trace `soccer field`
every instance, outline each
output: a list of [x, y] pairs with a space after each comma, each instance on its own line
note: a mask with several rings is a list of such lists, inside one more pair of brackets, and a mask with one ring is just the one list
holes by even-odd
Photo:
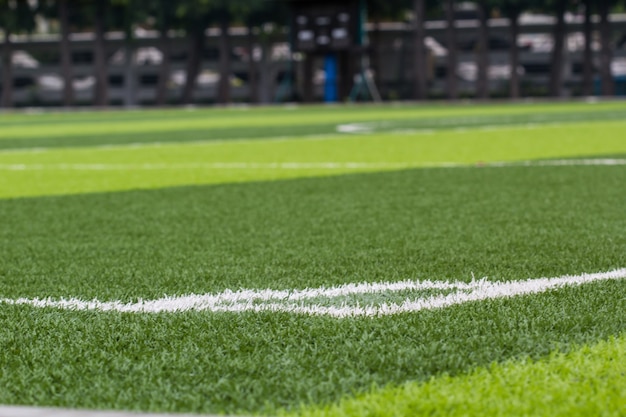
[[0, 404], [96, 409], [284, 416], [541, 415], [625, 415], [626, 385], [626, 102], [596, 103], [432, 106], [404, 105], [250, 108], [0, 114]]

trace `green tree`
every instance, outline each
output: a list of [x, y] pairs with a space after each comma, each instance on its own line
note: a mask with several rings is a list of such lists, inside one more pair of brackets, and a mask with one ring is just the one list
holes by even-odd
[[584, 39], [583, 66], [582, 95], [589, 96], [593, 94], [593, 62], [592, 39], [593, 28], [592, 19], [592, 12], [593, 0], [583, 0], [584, 12], [584, 21], [583, 25]]
[[615, 94], [615, 89], [614, 80], [612, 75], [611, 66], [613, 58], [613, 43], [611, 25], [609, 18], [609, 14], [612, 7], [617, 6], [618, 2], [614, 0], [599, 0], [596, 2], [600, 19], [599, 24], [599, 28], [601, 44], [600, 59], [600, 73], [602, 88], [602, 95], [607, 96], [611, 96]]
[[520, 64], [519, 49], [517, 40], [518, 40], [520, 30], [519, 25], [519, 18], [522, 12], [533, 6], [532, 1], [526, 0], [503, 0], [498, 3], [499, 8], [503, 15], [509, 19], [509, 30], [510, 46], [509, 53], [510, 75], [509, 94], [511, 99], [516, 99], [520, 97], [521, 93], [519, 72], [518, 71]]
[[262, 24], [282, 20], [281, 26], [287, 23], [287, 16], [281, 11], [284, 11], [284, 3], [272, 2], [261, 0], [214, 0], [214, 12], [218, 21], [220, 30], [219, 49], [219, 61], [218, 65], [220, 75], [219, 80], [217, 102], [223, 104], [231, 103], [231, 84], [230, 80], [232, 73], [232, 51], [229, 33], [230, 26], [232, 22], [237, 22], [247, 24], [250, 34], [250, 28], [253, 23]]
[[13, 47], [11, 39], [12, 35], [21, 32], [33, 32], [35, 25], [35, 8], [28, 2], [24, 0], [0, 0], [0, 27], [4, 33], [4, 40], [0, 60], [0, 65], [2, 68], [2, 74], [1, 79], [2, 93], [0, 99], [0, 107], [11, 107], [13, 104], [13, 72], [12, 63]]
[[427, 57], [425, 45], [425, 28], [426, 0], [413, 0], [414, 28], [414, 45], [415, 49], [414, 54], [414, 98], [417, 100], [424, 100], [427, 96]]
[[457, 75], [458, 59], [458, 45], [456, 25], [454, 13], [455, 13], [455, 0], [445, 0], [443, 5], [445, 14], [446, 24], [447, 69], [446, 73], [447, 97], [452, 100], [456, 100], [458, 97], [458, 79]]
[[71, 54], [70, 43], [70, 16], [68, 0], [59, 0], [58, 5], [58, 15], [60, 26], [61, 35], [60, 50], [60, 55], [61, 73], [63, 80], [63, 104], [66, 106], [70, 106], [74, 104], [73, 74]]
[[166, 103], [168, 96], [168, 82], [170, 78], [171, 66], [171, 56], [172, 52], [169, 31], [176, 27], [179, 19], [177, 3], [170, 0], [144, 0], [146, 10], [155, 20], [155, 26], [159, 33], [159, 45], [161, 46], [162, 60], [160, 65], [155, 95], [155, 102], [158, 106], [162, 106]]
[[121, 30], [124, 34], [124, 104], [128, 107], [136, 105], [137, 82], [135, 57], [136, 53], [136, 46], [134, 38], [134, 30], [136, 25], [147, 21], [150, 16], [145, 0], [111, 0], [110, 13], [110, 27], [117, 30]]
[[94, 27], [94, 71], [96, 82], [94, 92], [94, 105], [102, 107], [108, 105], [108, 68], [105, 35], [107, 28], [107, 16], [109, 12], [110, 5], [108, 0], [94, 0], [93, 15], [94, 19], [93, 23]]
[[192, 102], [193, 98], [193, 93], [196, 87], [197, 79], [200, 69], [205, 46], [205, 33], [210, 24], [215, 20], [213, 5], [211, 0], [184, 0], [179, 2], [176, 12], [178, 23], [185, 29], [188, 40], [188, 57], [186, 67], [186, 79], [180, 101], [184, 104], [188, 104]]
[[241, 12], [242, 2], [235, 0], [213, 0], [216, 2], [214, 12], [219, 24], [220, 33], [219, 40], [219, 57], [218, 66], [219, 78], [217, 98], [217, 102], [221, 104], [227, 104], [231, 102], [231, 85], [230, 81], [232, 69], [232, 62], [231, 58], [232, 50], [229, 33], [230, 26], [232, 21], [238, 12]]
[[[281, 28], [288, 22], [288, 11], [286, 2], [279, 1], [251, 0], [244, 3], [246, 7], [242, 12], [239, 18], [243, 19], [247, 29], [248, 71], [248, 83], [250, 94], [250, 101], [254, 103], [261, 101], [268, 101], [270, 97], [269, 90], [272, 85], [263, 85], [264, 92], [260, 92], [259, 78], [261, 78], [267, 83], [272, 84], [270, 80], [274, 75], [269, 62], [271, 51], [271, 47], [276, 29]], [[261, 64], [259, 68], [253, 54], [257, 41], [261, 47]], [[265, 30], [267, 25], [269, 30]], [[258, 36], [254, 37], [257, 32]]]
[[479, 98], [484, 99], [488, 98], [489, 94], [488, 69], [489, 71], [489, 40], [488, 19], [491, 12], [492, 3], [488, 0], [480, 0], [475, 4], [477, 5], [478, 19], [478, 27], [476, 47], [477, 72], [476, 89], [476, 96]]
[[404, 0], [391, 2], [387, 0], [369, 0], [366, 2], [368, 19], [372, 24], [372, 28], [369, 38], [369, 56], [370, 66], [373, 72], [376, 85], [381, 85], [382, 81], [382, 70], [383, 66], [381, 60], [381, 51], [383, 47], [382, 40], [381, 25], [382, 21], [389, 20], [397, 21], [402, 20], [411, 6], [410, 2]]
[[73, 81], [74, 75], [71, 50], [71, 42], [70, 37], [73, 30], [92, 29], [93, 25], [93, 13], [94, 13], [92, 1], [88, 0], [39, 0], [37, 11], [40, 15], [47, 19], [54, 20], [58, 20], [60, 31], [60, 42], [59, 46], [61, 74], [63, 81], [62, 103], [66, 106], [70, 106], [74, 104], [75, 96], [73, 86]]
[[180, 23], [185, 29], [189, 38], [189, 59], [187, 63], [187, 75], [181, 101], [186, 104], [192, 101], [192, 95], [200, 68], [205, 39], [205, 32], [210, 25], [217, 24], [220, 32], [219, 43], [219, 60], [218, 64], [219, 74], [218, 90], [216, 99], [218, 103], [225, 104], [231, 102], [231, 85], [230, 81], [232, 70], [232, 51], [229, 33], [231, 23], [236, 21], [250, 25], [256, 24], [262, 16], [268, 16], [263, 13], [263, 9], [271, 7], [269, 2], [264, 2], [260, 0], [186, 0], [180, 2], [177, 12]]
[[565, 19], [565, 14], [568, 4], [568, 0], [552, 0], [549, 4], [550, 9], [555, 14], [556, 20], [553, 30], [553, 49], [551, 59], [551, 66], [549, 86], [549, 92], [552, 97], [561, 97], [563, 93], [563, 79], [564, 57], [565, 40], [567, 33], [567, 29]]

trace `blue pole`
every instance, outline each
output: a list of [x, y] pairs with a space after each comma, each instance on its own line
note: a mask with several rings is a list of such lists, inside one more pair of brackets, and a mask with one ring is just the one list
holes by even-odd
[[325, 75], [324, 98], [325, 102], [337, 102], [338, 98], [337, 75], [337, 55], [330, 53], [325, 56], [324, 65]]

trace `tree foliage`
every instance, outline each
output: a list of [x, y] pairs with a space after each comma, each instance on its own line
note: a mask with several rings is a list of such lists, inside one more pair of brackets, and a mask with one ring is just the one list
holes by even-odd
[[[120, 30], [125, 33], [129, 51], [135, 27], [142, 26], [160, 31], [164, 58], [159, 77], [157, 102], [164, 105], [167, 94], [167, 86], [165, 80], [169, 78], [169, 58], [168, 33], [173, 30], [188, 37], [186, 82], [180, 101], [190, 103], [198, 74], [202, 69], [202, 61], [206, 47], [205, 33], [209, 27], [219, 28], [221, 35], [219, 41], [220, 58], [219, 65], [220, 78], [218, 101], [226, 103], [230, 100], [229, 79], [231, 73], [229, 28], [233, 25], [245, 26], [249, 29], [248, 52], [252, 57], [252, 49], [270, 41], [265, 28], [269, 22], [281, 30], [289, 24], [288, 0], [63, 0], [0, 0], [0, 32], [7, 34], [28, 33], [34, 31], [37, 15], [58, 22], [61, 3], [67, 4], [61, 30], [66, 43], [60, 47], [64, 62], [63, 77], [67, 86], [72, 78], [67, 33], [81, 31], [94, 31], [99, 39], [95, 48], [99, 67], [106, 67], [106, 51], [103, 30]], [[517, 72], [519, 58], [516, 41], [519, 31], [518, 19], [523, 12], [530, 11], [550, 14], [558, 18], [553, 33], [555, 48], [551, 62], [550, 92], [554, 95], [561, 94], [563, 83], [562, 74], [564, 41], [568, 28], [563, 16], [566, 11], [580, 10], [585, 7], [601, 17], [596, 28], [601, 35], [600, 68], [604, 94], [611, 94], [611, 36], [607, 13], [626, 9], [626, 0], [474, 0], [486, 17], [497, 15], [510, 19], [511, 97], [520, 96], [520, 82]], [[376, 45], [380, 21], [405, 21], [422, 31], [412, 38], [414, 44], [424, 38], [423, 22], [424, 18], [451, 19], [451, 14], [445, 14], [450, 5], [459, 5], [462, 0], [363, 0], [374, 28], [370, 41]], [[485, 17], [475, 35], [480, 40], [476, 59], [479, 65], [477, 88], [478, 96], [487, 96], [488, 47], [488, 27]], [[418, 67], [427, 65], [426, 53], [415, 46], [415, 61], [416, 97], [423, 97], [427, 88], [425, 73]], [[11, 76], [11, 51], [10, 38], [5, 37], [2, 49], [3, 76], [6, 86]], [[446, 33], [446, 46], [454, 52], [447, 64], [455, 66], [456, 34], [451, 30]], [[455, 99], [458, 95], [453, 68], [448, 77], [449, 97]], [[99, 85], [106, 85], [106, 68], [95, 70]], [[591, 83], [591, 65], [587, 66], [585, 78], [585, 91], [589, 92]], [[250, 79], [256, 82], [258, 69], [250, 57]], [[380, 57], [373, 54], [370, 59], [375, 72], [380, 66]], [[10, 103], [10, 86], [3, 91], [3, 103]], [[72, 103], [71, 92], [66, 87], [64, 103]], [[101, 104], [106, 102], [106, 86], [99, 95]]]

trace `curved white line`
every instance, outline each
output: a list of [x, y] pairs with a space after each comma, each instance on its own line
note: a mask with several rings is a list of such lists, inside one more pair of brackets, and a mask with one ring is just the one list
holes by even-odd
[[[25, 305], [41, 308], [53, 308], [75, 310], [113, 311], [127, 313], [151, 313], [197, 311], [226, 312], [281, 312], [312, 315], [324, 315], [339, 318], [362, 316], [372, 317], [399, 314], [447, 307], [468, 302], [540, 293], [568, 286], [574, 286], [599, 281], [626, 279], [626, 268], [606, 272], [524, 280], [520, 281], [492, 282], [484, 279], [467, 283], [462, 282], [414, 281], [350, 284], [335, 287], [298, 290], [252, 290], [226, 291], [219, 294], [194, 294], [128, 303], [123, 303], [118, 301], [104, 302], [96, 300], [86, 301], [74, 298], [55, 300], [49, 298], [41, 299], [0, 299], [0, 303], [12, 305]], [[424, 298], [406, 298], [401, 304], [387, 303], [376, 305], [354, 305], [329, 306], [317, 305], [313, 302], [319, 297], [335, 298], [348, 295], [402, 291], [411, 290], [417, 291], [426, 289], [456, 290], [452, 294], [431, 296]], [[313, 301], [310, 305], [305, 304], [307, 300]]]

